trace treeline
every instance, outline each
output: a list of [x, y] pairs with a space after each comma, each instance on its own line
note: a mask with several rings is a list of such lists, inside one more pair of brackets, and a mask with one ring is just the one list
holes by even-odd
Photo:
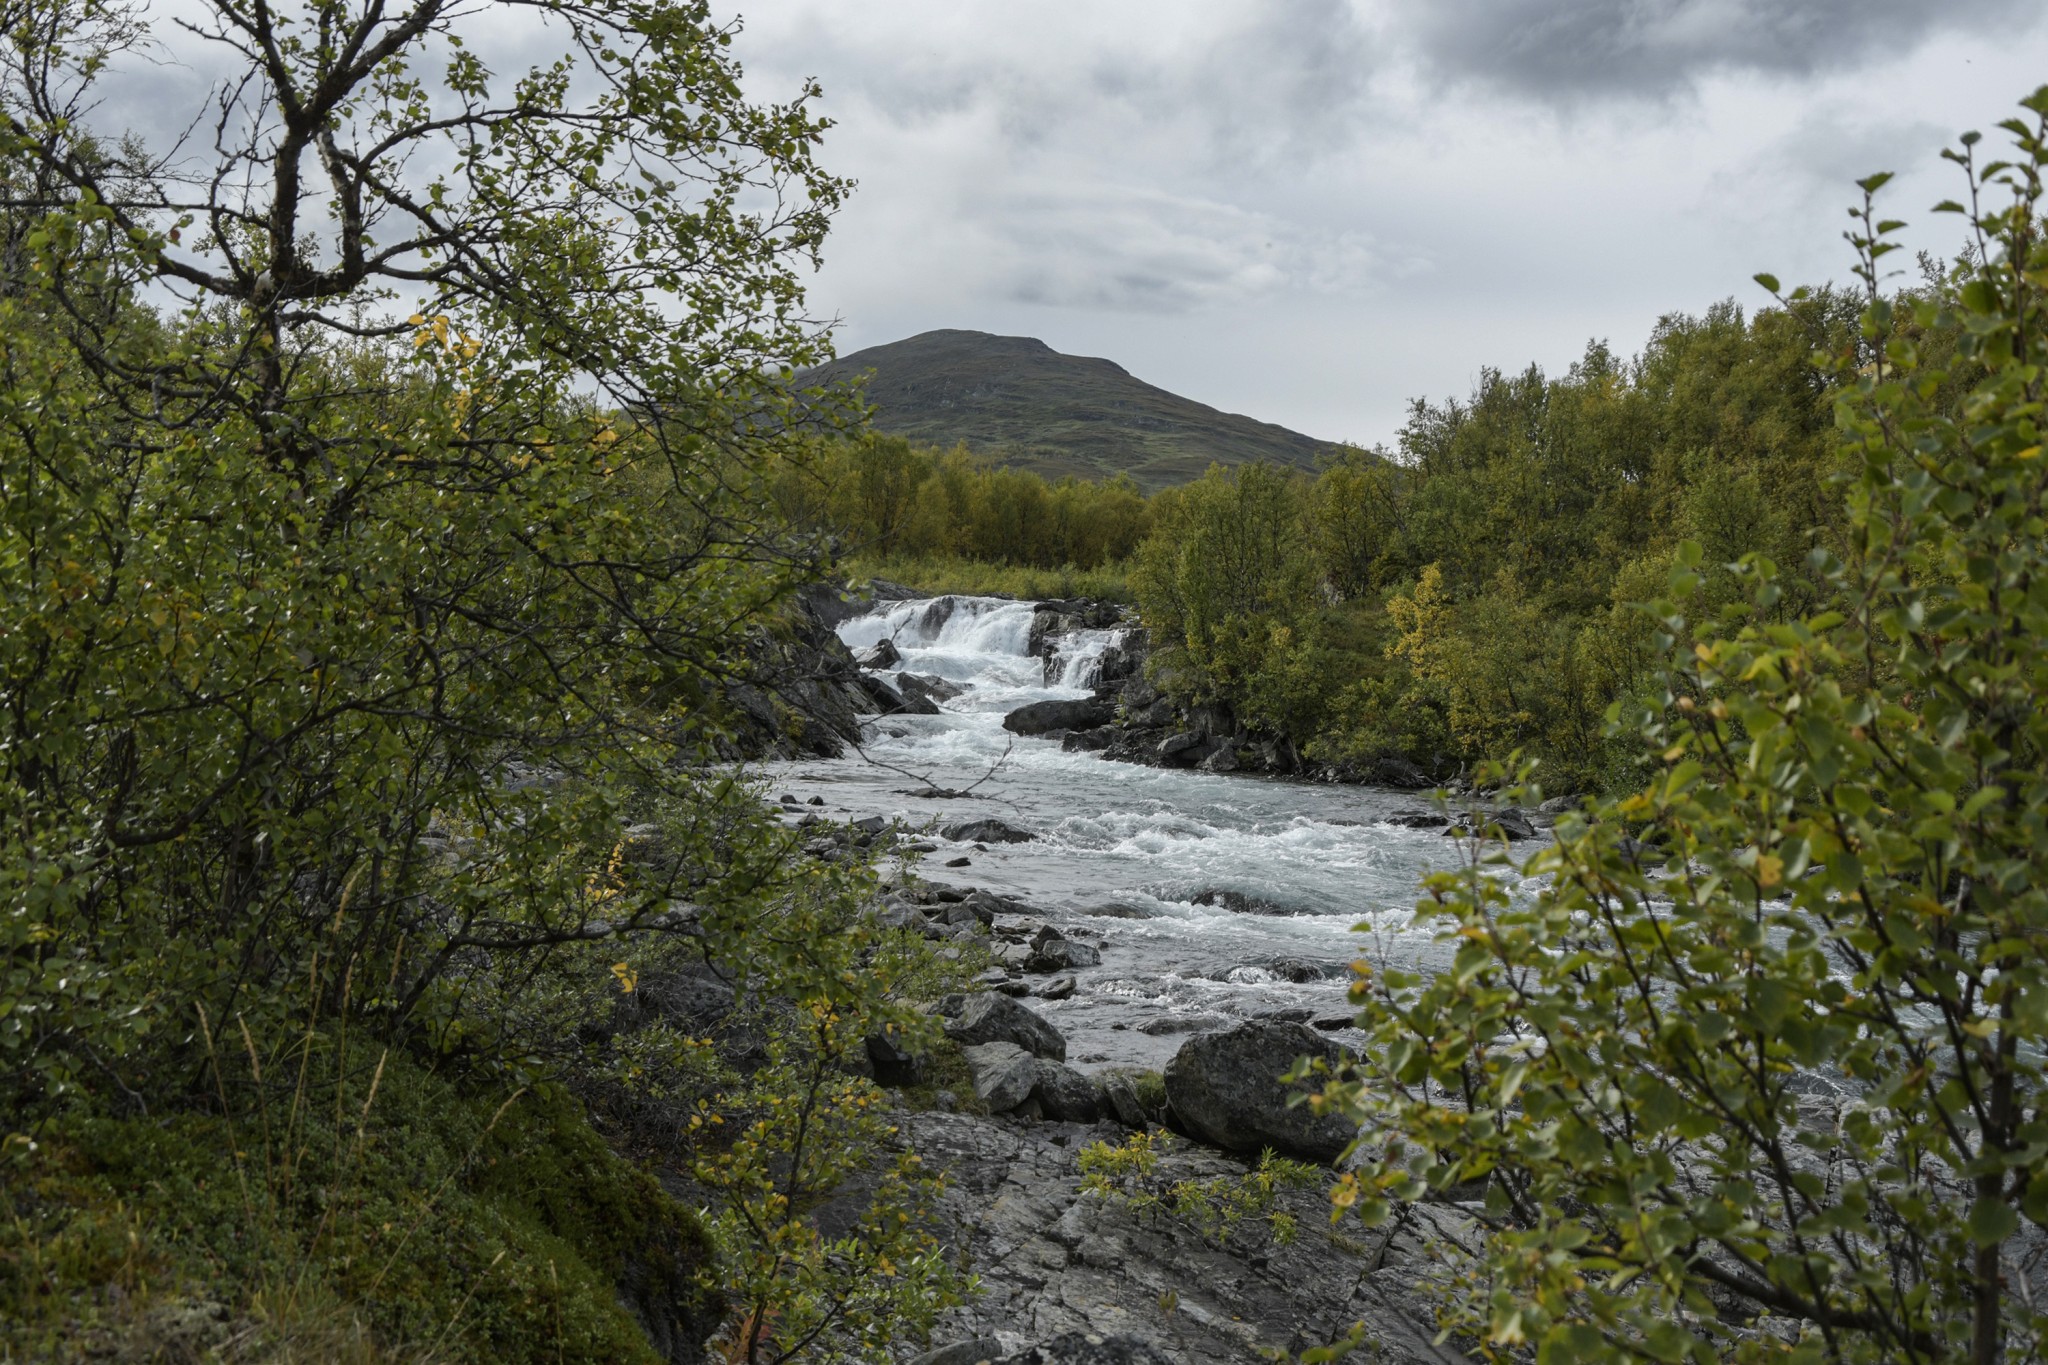
[[1037, 569], [1092, 570], [1127, 559], [1151, 525], [1147, 499], [1127, 477], [1098, 483], [1069, 477], [1053, 482], [1033, 472], [1002, 467], [961, 447], [943, 451], [915, 445], [901, 437], [871, 432], [848, 438], [832, 438], [783, 459], [772, 482], [774, 500], [785, 521], [800, 530], [829, 537], [842, 555], [864, 562], [887, 560], [960, 560]]

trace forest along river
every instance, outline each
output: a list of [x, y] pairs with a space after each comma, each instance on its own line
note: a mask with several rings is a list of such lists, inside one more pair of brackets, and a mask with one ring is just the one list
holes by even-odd
[[[1326, 1022], [1346, 1013], [1347, 964], [1361, 956], [1399, 966], [1436, 967], [1448, 956], [1409, 928], [1422, 874], [1456, 859], [1455, 845], [1436, 831], [1383, 824], [1387, 813], [1426, 804], [1415, 793], [1150, 768], [1062, 751], [1059, 739], [1011, 736], [1002, 717], [1029, 702], [1089, 696], [1100, 654], [1116, 639], [1117, 630], [1072, 632], [1051, 661], [1026, 654], [1035, 604], [990, 598], [954, 597], [894, 602], [838, 626], [839, 636], [858, 654], [890, 638], [903, 657], [896, 670], [941, 677], [965, 689], [935, 716], [882, 716], [866, 725], [868, 757], [924, 777], [940, 788], [965, 788], [1011, 750], [994, 775], [964, 798], [922, 799], [907, 794], [920, 784], [860, 756], [773, 764], [774, 794], [824, 798], [824, 812], [840, 820], [882, 815], [934, 833], [917, 869], [922, 879], [1015, 894], [1068, 934], [1101, 947], [1102, 963], [1076, 972], [1079, 989], [1066, 1001], [1030, 1000], [1069, 1040], [1068, 1061], [1087, 1071], [1111, 1065], [1163, 1067], [1188, 1033], [1263, 1014]], [[938, 838], [938, 825], [996, 817], [1037, 835], [1031, 842], [975, 847]], [[951, 870], [942, 864], [964, 854], [972, 864]]]

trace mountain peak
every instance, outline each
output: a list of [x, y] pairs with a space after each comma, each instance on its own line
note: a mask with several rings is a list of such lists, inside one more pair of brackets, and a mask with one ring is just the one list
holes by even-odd
[[939, 329], [852, 353], [813, 372], [822, 381], [867, 377], [867, 400], [876, 407], [876, 428], [941, 447], [962, 443], [979, 453], [1053, 477], [1070, 474], [1099, 479], [1126, 472], [1147, 492], [1198, 477], [1212, 463], [1236, 465], [1262, 459], [1308, 469], [1331, 444], [1187, 399], [1138, 380], [1112, 360], [1059, 353], [1041, 340], [960, 329]]

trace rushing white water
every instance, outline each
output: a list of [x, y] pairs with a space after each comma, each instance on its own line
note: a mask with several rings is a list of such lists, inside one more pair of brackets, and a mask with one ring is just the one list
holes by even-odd
[[[1384, 824], [1386, 814], [1417, 801], [1407, 793], [1135, 766], [1062, 750], [1058, 740], [1011, 736], [1000, 726], [1004, 714], [1033, 701], [1086, 697], [1116, 630], [1069, 632], [1051, 662], [1027, 654], [1034, 606], [1001, 599], [951, 597], [895, 603], [839, 626], [840, 637], [859, 654], [888, 638], [903, 656], [897, 670], [941, 678], [964, 689], [935, 716], [891, 716], [870, 722], [862, 756], [775, 765], [776, 790], [804, 799], [821, 795], [835, 817], [884, 815], [918, 827], [992, 815], [1037, 834], [1030, 843], [976, 847], [945, 842], [920, 862], [919, 876], [1018, 894], [1068, 932], [1102, 944], [1103, 963], [1080, 972], [1076, 996], [1061, 1002], [1033, 1001], [1069, 1038], [1069, 1060], [1088, 1068], [1108, 1064], [1162, 1065], [1182, 1040], [1173, 1032], [1276, 1011], [1323, 1019], [1345, 1013], [1346, 964], [1362, 955], [1416, 964], [1438, 959], [1426, 936], [1408, 928], [1421, 874], [1453, 856], [1440, 834]], [[969, 797], [933, 800], [911, 797], [907, 770], [942, 788], [965, 788], [994, 766], [997, 772]], [[941, 864], [964, 853], [971, 865], [950, 870]], [[1326, 975], [1296, 983], [1305, 966]]]

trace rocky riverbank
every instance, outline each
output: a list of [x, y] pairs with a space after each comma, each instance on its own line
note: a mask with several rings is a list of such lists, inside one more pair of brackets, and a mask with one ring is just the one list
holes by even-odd
[[[1121, 1144], [1129, 1135], [1112, 1121], [1092, 1125], [934, 1112], [903, 1115], [903, 1140], [949, 1178], [937, 1215], [943, 1236], [981, 1280], [981, 1295], [943, 1318], [918, 1365], [964, 1365], [983, 1360], [1069, 1365], [1098, 1361], [1175, 1362], [1180, 1365], [1240, 1365], [1276, 1348], [1293, 1353], [1339, 1340], [1363, 1324], [1361, 1361], [1452, 1362], [1466, 1357], [1433, 1343], [1437, 1330], [1426, 1289], [1457, 1253], [1475, 1246], [1472, 1222], [1453, 1206], [1423, 1206], [1379, 1230], [1330, 1225], [1327, 1195], [1321, 1186], [1280, 1190], [1274, 1208], [1295, 1221], [1291, 1240], [1216, 1238], [1171, 1216], [1082, 1191], [1081, 1153], [1092, 1144]], [[1154, 1175], [1161, 1184], [1241, 1181], [1244, 1162], [1179, 1141], [1160, 1153]]]
[[[1294, 1103], [1280, 1078], [1302, 1055], [1340, 1066], [1346, 1055], [1338, 1042], [1299, 1021], [1256, 1019], [1188, 1036], [1162, 1074], [1084, 1073], [1068, 1063], [1067, 1040], [1029, 1001], [1063, 998], [1075, 989], [1072, 969], [1094, 963], [1096, 947], [1057, 928], [1015, 897], [913, 878], [886, 888], [875, 912], [885, 924], [988, 954], [993, 963], [972, 993], [947, 997], [936, 1005], [958, 1058], [943, 1068], [879, 1038], [869, 1044], [875, 1079], [885, 1086], [926, 1088], [937, 1108], [900, 1114], [901, 1141], [949, 1181], [935, 1216], [943, 1241], [981, 1279], [981, 1294], [943, 1319], [919, 1365], [1121, 1360], [1197, 1364], [1258, 1360], [1267, 1349], [1294, 1352], [1342, 1339], [1362, 1324], [1371, 1359], [1448, 1362], [1462, 1357], [1437, 1345], [1429, 1281], [1474, 1246], [1470, 1217], [1454, 1206], [1426, 1206], [1377, 1231], [1331, 1223], [1328, 1189], [1352, 1133], [1348, 1124]], [[1151, 1158], [1146, 1188], [1242, 1188], [1262, 1151], [1310, 1162], [1311, 1179], [1274, 1190], [1260, 1227], [1278, 1214], [1293, 1234], [1222, 1233], [1170, 1208], [1087, 1189], [1082, 1154], [1123, 1148], [1138, 1134]], [[818, 831], [819, 849], [873, 850], [894, 832], [849, 825], [841, 836]], [[941, 1070], [965, 1075], [962, 1089], [928, 1091]]]

